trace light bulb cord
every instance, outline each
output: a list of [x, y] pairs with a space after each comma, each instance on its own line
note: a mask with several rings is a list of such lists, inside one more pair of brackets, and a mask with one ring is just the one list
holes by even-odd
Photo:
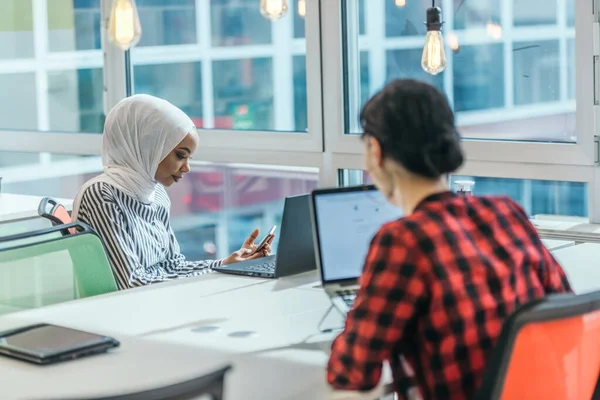
[[432, 7], [435, 7], [435, 0], [432, 0]]

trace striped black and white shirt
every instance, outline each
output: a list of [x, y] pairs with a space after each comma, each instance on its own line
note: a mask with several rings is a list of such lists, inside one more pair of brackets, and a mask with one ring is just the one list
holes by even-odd
[[184, 277], [196, 276], [210, 271], [213, 267], [221, 265], [222, 260], [189, 261], [181, 254], [179, 245], [170, 224], [170, 200], [165, 190], [161, 185], [157, 185], [156, 195], [153, 202], [149, 204], [139, 202], [108, 183], [98, 182], [86, 189], [81, 198], [77, 219], [93, 228], [103, 240], [119, 287], [123, 289]]

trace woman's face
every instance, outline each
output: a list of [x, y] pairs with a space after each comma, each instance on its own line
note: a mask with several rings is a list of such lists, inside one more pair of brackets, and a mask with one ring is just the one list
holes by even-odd
[[155, 177], [156, 181], [166, 187], [168, 187], [182, 179], [183, 175], [190, 171], [189, 161], [192, 155], [195, 151], [199, 141], [197, 133], [188, 133], [184, 139], [171, 151], [159, 165]]

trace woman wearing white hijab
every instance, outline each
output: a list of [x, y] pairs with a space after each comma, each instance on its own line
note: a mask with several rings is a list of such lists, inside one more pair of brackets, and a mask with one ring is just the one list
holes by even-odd
[[199, 141], [196, 129], [190, 118], [169, 102], [147, 95], [136, 95], [120, 101], [108, 115], [105, 123], [102, 154], [104, 173], [84, 184], [77, 195], [73, 207], [73, 219], [86, 223], [94, 229], [104, 241], [119, 287], [123, 289], [178, 278], [198, 275], [210, 271], [213, 267], [265, 256], [269, 253], [270, 247], [251, 256], [258, 230], [254, 231], [247, 239], [241, 249], [223, 260], [187, 261], [181, 253], [170, 223], [170, 201], [164, 187], [168, 187], [177, 182], [190, 170], [189, 160]]

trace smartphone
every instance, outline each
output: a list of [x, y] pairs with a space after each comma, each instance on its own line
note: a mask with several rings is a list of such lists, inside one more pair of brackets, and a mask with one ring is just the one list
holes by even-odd
[[58, 362], [76, 359], [87, 356], [103, 353], [120, 345], [118, 341], [110, 337], [49, 324], [36, 324], [0, 333], [0, 355], [6, 356], [39, 365], [52, 364]]
[[270, 230], [261, 240], [254, 250], [250, 255], [251, 256], [262, 250], [271, 236], [273, 235], [276, 229], [276, 225], [274, 225]]

